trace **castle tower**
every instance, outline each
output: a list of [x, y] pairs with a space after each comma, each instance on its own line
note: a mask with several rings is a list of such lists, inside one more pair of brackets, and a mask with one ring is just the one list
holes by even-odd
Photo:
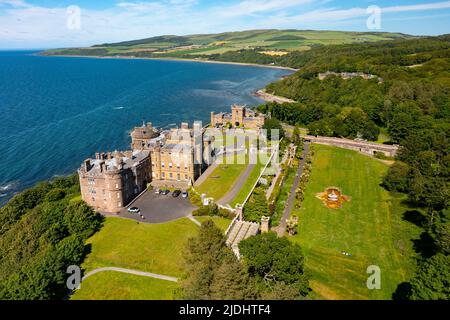
[[238, 127], [236, 126], [244, 125], [245, 111], [245, 107], [236, 105], [233, 105], [232, 108], [232, 125]]
[[269, 227], [270, 217], [264, 216], [261, 219], [261, 232], [264, 233], [269, 232]]
[[215, 125], [215, 119], [214, 112], [211, 112], [210, 115], [211, 119], [210, 117], [210, 125], [211, 127], [215, 127], [216, 123]]

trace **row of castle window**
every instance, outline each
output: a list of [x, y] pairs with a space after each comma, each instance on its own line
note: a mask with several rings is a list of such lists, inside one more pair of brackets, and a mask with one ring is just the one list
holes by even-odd
[[[98, 194], [97, 193], [95, 189], [90, 189], [88, 190], [91, 195], [93, 195], [94, 198], [94, 195]], [[103, 188], [102, 192], [104, 196], [106, 193], [106, 192]], [[120, 198], [120, 193], [117, 193], [117, 198]], [[111, 193], [108, 194], [110, 199], [111, 199]], [[95, 202], [95, 198], [92, 199], [94, 199]]]
[[[161, 174], [161, 178], [165, 178], [166, 176], [165, 172], [162, 172]], [[181, 175], [179, 174], [177, 174], [177, 180], [180, 180], [181, 179]], [[170, 173], [168, 174], [169, 178], [173, 178], [173, 173]], [[186, 180], [188, 179], [188, 175], [186, 173], [184, 176]], [[152, 174], [153, 178], [154, 177], [156, 176], [157, 178], [157, 174], [155, 175], [154, 171]]]
[[[161, 167], [165, 168], [163, 167], [165, 167], [165, 163], [163, 162], [161, 162]], [[184, 169], [188, 169], [188, 165], [186, 163], [184, 166]], [[169, 168], [172, 168], [173, 166], [173, 164], [171, 163], [169, 163]], [[180, 164], [178, 164], [175, 166], [179, 169], [180, 168]], [[153, 166], [154, 166], [153, 162], [152, 165]]]

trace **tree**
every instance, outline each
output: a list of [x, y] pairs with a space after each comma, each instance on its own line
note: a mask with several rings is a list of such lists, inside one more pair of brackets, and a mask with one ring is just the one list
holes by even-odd
[[[267, 130], [267, 139], [270, 140], [272, 139], [272, 132], [273, 134], [272, 130], [278, 130], [278, 137], [276, 138], [280, 139], [284, 137], [284, 131], [280, 121], [278, 119], [274, 118], [269, 118], [271, 119], [266, 119], [264, 125], [263, 124], [263, 129]], [[274, 139], [275, 137], [275, 136], [273, 137]]]
[[362, 138], [363, 138], [370, 141], [377, 141], [380, 133], [380, 130], [376, 124], [372, 121], [368, 121], [362, 130], [361, 135], [362, 133]]
[[243, 256], [243, 260], [251, 277], [254, 277], [259, 285], [263, 287], [263, 291], [271, 291], [276, 284], [282, 283], [295, 288], [298, 296], [306, 296], [309, 291], [308, 280], [304, 272], [304, 258], [300, 246], [291, 242], [286, 238], [278, 238], [275, 233], [270, 232], [254, 236], [240, 242], [239, 245], [240, 252]]
[[64, 220], [68, 228], [70, 233], [73, 233], [81, 235], [87, 238], [100, 228], [101, 222], [101, 217], [89, 207], [86, 203], [82, 202], [75, 202], [69, 204], [66, 208], [64, 212]]
[[447, 210], [442, 218], [433, 226], [433, 230], [432, 235], [434, 239], [437, 248], [439, 252], [449, 255], [450, 253], [450, 222], [449, 215], [450, 217], [450, 212]]
[[243, 267], [225, 243], [225, 238], [221, 230], [217, 228], [213, 221], [207, 221], [201, 224], [199, 233], [197, 237], [189, 239], [185, 252], [185, 275], [182, 281], [179, 295], [184, 299], [202, 300], [217, 299], [244, 299], [251, 298], [255, 296], [251, 289], [250, 280]]
[[395, 113], [393, 117], [388, 126], [388, 132], [390, 137], [393, 142], [398, 143], [402, 142], [408, 135], [414, 127], [414, 121], [410, 113]]
[[450, 300], [450, 255], [437, 254], [432, 257], [422, 262], [416, 275], [416, 276], [411, 279], [411, 292], [410, 299], [415, 300]]
[[230, 251], [224, 258], [222, 263], [218, 269], [214, 271], [213, 280], [211, 284], [211, 299], [216, 300], [233, 300], [256, 299], [256, 290], [253, 283], [246, 272], [242, 265]]
[[302, 146], [303, 140], [301, 137], [300, 131], [299, 127], [295, 126], [293, 130], [292, 139], [292, 143], [293, 143], [298, 146]]
[[71, 203], [69, 199], [79, 195], [79, 190], [78, 180], [72, 176], [67, 178], [60, 177], [50, 182], [41, 183], [34, 187], [19, 194], [0, 210], [0, 220], [2, 227], [0, 234], [0, 299], [60, 299], [67, 295], [68, 290], [65, 284], [66, 274], [66, 269], [69, 265], [82, 263], [85, 252], [85, 240], [100, 227], [101, 219], [92, 209], [82, 202]]
[[56, 188], [51, 190], [46, 194], [45, 199], [46, 201], [51, 202], [59, 201], [65, 197], [65, 192], [64, 190], [59, 188]]
[[386, 189], [390, 191], [407, 192], [408, 190], [408, 180], [410, 169], [408, 165], [404, 163], [400, 162], [395, 162], [389, 169], [383, 180], [383, 185]]

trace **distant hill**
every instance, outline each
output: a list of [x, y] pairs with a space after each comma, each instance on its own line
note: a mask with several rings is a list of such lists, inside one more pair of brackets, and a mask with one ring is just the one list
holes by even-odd
[[330, 45], [359, 43], [383, 41], [390, 41], [400, 39], [408, 39], [413, 37], [402, 33], [368, 32], [316, 31], [310, 30], [284, 30], [268, 29], [266, 30], [253, 30], [212, 34], [199, 34], [182, 36], [166, 35], [115, 43], [106, 43], [84, 48], [54, 49], [43, 53], [47, 55], [73, 55], [114, 57], [114, 56], [159, 58], [157, 57], [188, 58], [212, 60], [222, 60], [218, 56], [232, 52], [250, 51], [268, 53], [275, 51], [289, 53], [295, 51], [307, 51], [314, 47]]

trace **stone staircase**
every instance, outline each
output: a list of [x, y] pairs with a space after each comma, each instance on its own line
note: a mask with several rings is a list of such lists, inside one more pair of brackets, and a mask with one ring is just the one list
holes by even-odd
[[238, 246], [239, 242], [257, 234], [259, 230], [259, 224], [257, 223], [236, 220], [235, 218], [227, 231], [226, 235], [227, 237], [226, 244], [231, 247], [236, 256], [240, 257], [239, 249]]

